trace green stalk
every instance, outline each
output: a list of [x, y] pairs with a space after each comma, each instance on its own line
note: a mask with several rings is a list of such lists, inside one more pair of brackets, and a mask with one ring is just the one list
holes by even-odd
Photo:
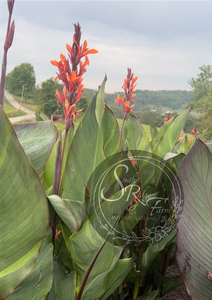
[[[136, 267], [137, 272], [138, 272], [136, 277], [134, 289], [133, 295], [133, 299], [136, 299], [139, 293], [140, 286], [139, 282], [140, 284], [141, 272], [142, 260], [144, 248], [144, 240], [140, 243], [138, 259]], [[142, 232], [142, 230], [145, 226], [145, 220], [140, 220], [138, 224], [138, 228], [139, 236], [141, 236]]]
[[77, 297], [77, 300], [81, 300], [82, 295], [87, 281], [91, 271], [92, 271], [92, 269], [96, 261], [104, 246], [107, 240], [106, 239], [98, 251], [90, 265], [86, 273], [81, 286], [80, 289], [79, 293]]
[[123, 136], [124, 124], [127, 116], [127, 112], [125, 112], [124, 115], [122, 125], [120, 134], [121, 144], [121, 149], [122, 147], [122, 142]]
[[[59, 191], [60, 182], [61, 176], [61, 165], [62, 167], [61, 160], [61, 151], [62, 139], [62, 135], [61, 130], [60, 130], [58, 142], [57, 152], [56, 156], [55, 165], [54, 177], [53, 188], [53, 194], [58, 195]], [[52, 242], [54, 248], [55, 242], [56, 222], [56, 220], [57, 214], [55, 213], [52, 225]]]

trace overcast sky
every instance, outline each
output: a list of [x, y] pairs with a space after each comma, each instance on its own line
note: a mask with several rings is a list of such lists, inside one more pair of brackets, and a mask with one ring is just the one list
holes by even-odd
[[[200, 66], [212, 64], [212, 1], [206, 1], [67, 1], [24, 1], [16, 0], [14, 5], [13, 16], [15, 20], [15, 34], [13, 44], [8, 53], [8, 62], [7, 71], [9, 72], [16, 66], [25, 62], [30, 63], [34, 66], [36, 77], [36, 83], [40, 83], [51, 77], [55, 77], [57, 68], [50, 64], [50, 60], [58, 60], [61, 53], [67, 56], [66, 43], [71, 44], [74, 31], [73, 23], [79, 22], [82, 29], [82, 41], [87, 40], [89, 48], [97, 49], [100, 53], [93, 55], [89, 55], [90, 64], [84, 77], [84, 87], [96, 89], [103, 79], [106, 72], [108, 79], [105, 92], [121, 91], [121, 87], [127, 72], [127, 67], [132, 68], [134, 75], [138, 77], [137, 88], [144, 90], [174, 90], [178, 89], [189, 90], [188, 80], [192, 77], [196, 77]], [[3, 48], [8, 16], [7, 1], [0, 0], [0, 61], [3, 56]]]

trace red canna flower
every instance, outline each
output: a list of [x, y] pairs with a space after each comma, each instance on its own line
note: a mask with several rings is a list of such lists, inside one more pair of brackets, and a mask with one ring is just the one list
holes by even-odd
[[[82, 110], [74, 111], [76, 106], [76, 102], [80, 100], [84, 87], [82, 83], [83, 79], [82, 75], [86, 72], [86, 68], [89, 64], [88, 54], [94, 54], [99, 52], [94, 49], [87, 49], [87, 41], [84, 41], [83, 46], [80, 45], [81, 33], [81, 28], [79, 24], [74, 24], [75, 32], [73, 38], [73, 42], [72, 46], [65, 44], [68, 52], [68, 60], [62, 53], [60, 56], [60, 61], [53, 60], [49, 62], [58, 68], [57, 78], [56, 76], [55, 80], [58, 79], [63, 82], [65, 86], [62, 93], [60, 95], [59, 91], [56, 91], [56, 97], [59, 102], [63, 105], [64, 113], [66, 120], [66, 130], [70, 127], [72, 121], [79, 116], [79, 112]], [[83, 57], [85, 58], [84, 62], [80, 61]]]
[[171, 115], [171, 113], [168, 113], [167, 117], [164, 118], [164, 124], [169, 120], [172, 118]]
[[135, 97], [134, 90], [137, 84], [135, 84], [135, 83], [138, 78], [139, 77], [133, 77], [133, 74], [131, 73], [131, 69], [128, 68], [127, 70], [128, 70], [127, 78], [124, 79], [124, 83], [122, 87], [124, 90], [125, 94], [122, 98], [119, 94], [117, 97], [117, 99], [115, 99], [116, 103], [121, 105], [125, 113], [128, 114], [130, 111], [131, 113], [134, 106], [135, 105], [131, 105], [130, 107], [130, 103], [132, 100], [133, 102]]
[[194, 136], [195, 137], [199, 136], [197, 135], [201, 133], [197, 131], [197, 124], [191, 131], [191, 132]]

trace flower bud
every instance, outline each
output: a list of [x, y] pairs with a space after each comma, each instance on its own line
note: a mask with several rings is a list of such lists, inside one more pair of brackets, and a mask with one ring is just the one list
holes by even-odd
[[14, 3], [15, 0], [7, 0], [8, 8], [10, 14], [12, 14]]
[[11, 47], [14, 35], [15, 25], [15, 21], [13, 21], [11, 25], [8, 33], [6, 39], [4, 46], [4, 49], [9, 49]]

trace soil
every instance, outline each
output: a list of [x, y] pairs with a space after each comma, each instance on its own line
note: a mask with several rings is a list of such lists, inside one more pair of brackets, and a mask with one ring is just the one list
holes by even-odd
[[[184, 285], [181, 286], [173, 290], [169, 293], [164, 296], [163, 300], [190, 300], [192, 299], [188, 294], [186, 289]], [[177, 261], [173, 262], [171, 266], [168, 267], [167, 272], [167, 277], [174, 278], [180, 278], [180, 273], [176, 262]]]

